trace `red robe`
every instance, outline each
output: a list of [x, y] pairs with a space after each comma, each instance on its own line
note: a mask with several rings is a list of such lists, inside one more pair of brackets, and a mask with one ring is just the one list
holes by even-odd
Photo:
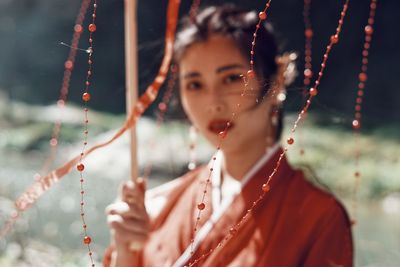
[[[195, 266], [266, 267], [295, 267], [299, 266], [310, 267], [337, 266], [348, 267], [353, 266], [353, 251], [351, 231], [348, 217], [342, 205], [331, 195], [316, 187], [306, 180], [302, 172], [291, 168], [284, 157], [280, 166], [271, 183], [271, 190], [255, 209], [233, 238], [228, 240], [222, 249], [218, 249]], [[197, 205], [202, 194], [204, 183], [208, 176], [208, 168], [203, 167], [191, 172], [171, 182], [169, 186], [153, 194], [154, 200], [161, 196], [166, 197], [167, 200], [162, 209], [152, 221], [152, 231], [144, 249], [141, 253], [141, 266], [152, 267], [172, 266], [190, 244], [191, 237], [198, 210]], [[192, 257], [192, 261], [216, 246], [229, 232], [229, 230], [245, 213], [262, 192], [261, 188], [274, 167], [281, 151], [279, 151], [257, 171], [217, 222], [200, 245]], [[212, 214], [211, 195], [207, 189], [206, 200], [206, 208], [201, 215], [199, 229]], [[104, 267], [109, 265], [111, 250], [107, 251], [105, 256]]]

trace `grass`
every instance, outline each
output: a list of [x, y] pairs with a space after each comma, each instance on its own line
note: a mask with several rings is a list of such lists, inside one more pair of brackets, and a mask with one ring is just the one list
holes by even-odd
[[[368, 129], [360, 136], [361, 154], [359, 169], [362, 175], [359, 191], [359, 226], [355, 229], [357, 266], [370, 266], [389, 267], [396, 266], [400, 260], [400, 246], [398, 236], [400, 236], [400, 213], [388, 214], [382, 208], [382, 200], [387, 196], [395, 196], [400, 190], [400, 171], [399, 156], [400, 146], [398, 138], [400, 128], [395, 126]], [[31, 262], [43, 262], [42, 266], [58, 266], [71, 267], [87, 265], [85, 248], [81, 246], [80, 225], [76, 199], [79, 199], [79, 185], [72, 173], [68, 178], [64, 179], [40, 200], [37, 205], [24, 215], [14, 233], [5, 240], [0, 240], [0, 266], [38, 266]], [[3, 208], [12, 205], [12, 201], [32, 180], [32, 176], [39, 167], [45, 157], [52, 127], [52, 120], [43, 120], [42, 114], [48, 109], [13, 103], [0, 118], [0, 201]], [[335, 194], [339, 196], [351, 212], [351, 199], [355, 180], [353, 174], [355, 170], [354, 153], [355, 149], [353, 132], [337, 124], [320, 124], [318, 116], [311, 114], [295, 134], [295, 144], [291, 146], [288, 155], [290, 161], [296, 166], [309, 166], [320, 182], [327, 185]], [[88, 187], [89, 219], [88, 223], [95, 239], [96, 259], [101, 260], [101, 253], [108, 242], [108, 232], [103, 211], [105, 206], [114, 200], [118, 184], [130, 171], [124, 166], [112, 166], [122, 173], [122, 177], [109, 177], [103, 169], [99, 168], [97, 172], [89, 173]], [[180, 138], [186, 138], [186, 127], [179, 122], [167, 123], [160, 129], [158, 137], [160, 147], [153, 149], [159, 153], [165, 153], [165, 165], [156, 169], [160, 172], [165, 166], [176, 165], [175, 169], [181, 170], [187, 162], [169, 156], [178, 149], [184, 150], [187, 141], [172, 142]], [[70, 156], [69, 150], [80, 147], [82, 136], [81, 120], [69, 120], [63, 125], [60, 143], [61, 158], [58, 164]], [[125, 116], [117, 116], [91, 111], [90, 137], [94, 138], [99, 134], [117, 129], [122, 123]], [[128, 145], [124, 144], [107, 152], [98, 152], [111, 157], [123, 157], [121, 149], [127, 150]], [[66, 112], [82, 115], [79, 108], [72, 108]], [[6, 215], [2, 208], [0, 213], [0, 226]], [[289, 115], [286, 125], [291, 125], [294, 117]], [[283, 137], [285, 141], [290, 130], [285, 128]], [[153, 128], [147, 128], [148, 132], [154, 134]], [[305, 151], [304, 155], [299, 154], [302, 147]], [[148, 142], [140, 145], [146, 149]], [[108, 169], [110, 164], [103, 164]], [[163, 176], [171, 176], [164, 172]], [[170, 141], [172, 148], [167, 146]]]

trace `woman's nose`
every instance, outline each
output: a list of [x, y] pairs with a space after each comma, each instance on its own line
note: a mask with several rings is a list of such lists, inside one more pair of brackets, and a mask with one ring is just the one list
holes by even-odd
[[222, 100], [220, 95], [216, 93], [212, 93], [212, 95], [209, 99], [209, 102], [207, 108], [208, 112], [212, 114], [213, 113], [221, 113], [224, 109], [224, 105], [223, 100]]

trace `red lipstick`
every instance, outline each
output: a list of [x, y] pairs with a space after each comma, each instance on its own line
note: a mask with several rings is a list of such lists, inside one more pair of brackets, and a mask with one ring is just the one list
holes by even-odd
[[216, 134], [218, 134], [222, 132], [226, 129], [226, 130], [230, 130], [234, 126], [233, 122], [228, 121], [230, 120], [222, 119], [217, 119], [210, 121], [210, 123], [208, 125], [208, 130]]

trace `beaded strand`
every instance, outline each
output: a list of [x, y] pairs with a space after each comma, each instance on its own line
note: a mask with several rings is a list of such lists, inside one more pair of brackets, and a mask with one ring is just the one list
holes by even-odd
[[367, 79], [367, 74], [369, 51], [373, 33], [374, 19], [376, 11], [376, 6], [377, 0], [371, 0], [370, 5], [370, 10], [369, 15], [368, 22], [364, 29], [365, 36], [365, 40], [363, 45], [362, 58], [362, 63], [361, 70], [358, 76], [358, 87], [355, 108], [354, 118], [352, 122], [352, 126], [354, 133], [356, 150], [355, 153], [355, 162], [354, 183], [352, 200], [353, 218], [351, 221], [352, 225], [355, 225], [357, 221], [357, 193], [360, 185], [361, 175], [359, 168], [359, 163], [361, 146], [360, 143], [361, 119], [361, 112], [364, 94], [364, 90]]
[[[171, 75], [167, 83], [166, 87], [167, 87], [164, 95], [161, 101], [158, 105], [158, 111], [156, 117], [157, 117], [156, 124], [156, 131], [160, 131], [159, 130], [165, 119], [165, 115], [168, 109], [168, 105], [170, 101], [177, 79], [177, 66], [175, 65], [171, 65], [170, 69], [171, 71]], [[153, 164], [154, 163], [150, 160], [146, 162], [143, 173], [143, 178], [146, 179], [149, 177], [152, 169]], [[150, 147], [149, 151], [154, 151], [155, 144], [154, 140], [150, 143]]]
[[[304, 0], [303, 15], [304, 24], [305, 28], [304, 34], [305, 38], [304, 51], [304, 66], [303, 77], [304, 75], [303, 84], [303, 100], [305, 101], [307, 97], [307, 89], [311, 82], [313, 76], [312, 67], [312, 44], [313, 32], [310, 15], [311, 4], [311, 0]], [[304, 155], [305, 150], [302, 144], [302, 132], [299, 132], [299, 137], [300, 155]]]
[[[79, 12], [75, 20], [74, 32], [72, 37], [71, 44], [69, 52], [67, 59], [64, 64], [64, 71], [60, 93], [57, 103], [57, 107], [61, 110], [65, 107], [65, 105], [69, 91], [70, 81], [72, 74], [73, 69], [76, 56], [77, 50], [82, 32], [82, 24], [86, 14], [90, 1], [91, 0], [83, 0], [81, 4]], [[54, 124], [52, 131], [51, 139], [49, 141], [50, 147], [50, 151], [41, 169], [40, 173], [35, 175], [35, 180], [39, 180], [41, 175], [47, 172], [54, 160], [59, 142], [59, 136], [62, 122], [58, 119]]]
[[[243, 75], [242, 78], [245, 86], [240, 96], [244, 97], [248, 87], [250, 80], [255, 78], [254, 63], [254, 58], [257, 33], [260, 26], [263, 21], [267, 19], [267, 11], [269, 8], [272, 0], [269, 0], [266, 4], [263, 10], [259, 14], [259, 20], [256, 26], [256, 30], [253, 34], [253, 38], [252, 43], [250, 55], [250, 70], [247, 71], [247, 77]], [[206, 178], [201, 198], [197, 205], [197, 214], [193, 229], [192, 237], [190, 241], [190, 254], [193, 255], [194, 253], [194, 239], [197, 232], [201, 216], [202, 211], [206, 208], [205, 201], [206, 196], [212, 173], [214, 169], [216, 158], [217, 157], [213, 156], [211, 166], [209, 170], [207, 180]], [[236, 111], [231, 114], [231, 118], [227, 123], [224, 130], [219, 133], [219, 140], [217, 148], [218, 152], [221, 148], [222, 143], [228, 134], [228, 130], [235, 118], [237, 114]], [[235, 107], [237, 111], [241, 106], [241, 103], [237, 103]], [[258, 102], [258, 99], [255, 101]]]
[[[88, 234], [87, 228], [87, 224], [85, 219], [84, 200], [84, 178], [83, 174], [85, 167], [82, 161], [85, 154], [85, 150], [88, 143], [88, 109], [87, 105], [91, 98], [91, 94], [89, 93], [89, 89], [93, 66], [93, 35], [96, 30], [96, 23], [95, 25], [97, 6], [97, 0], [94, 0], [93, 7], [92, 19], [91, 24], [88, 25], [89, 37], [89, 48], [87, 49], [88, 55], [88, 68], [86, 77], [84, 93], [82, 95], [82, 99], [84, 102], [84, 139], [83, 146], [82, 150], [80, 154], [79, 162], [77, 165], [77, 169], [79, 173], [80, 177], [80, 213], [84, 235], [83, 240], [84, 245], [86, 245], [91, 264], [92, 267], [95, 266], [93, 258], [93, 253], [91, 249], [92, 238]], [[82, 31], [82, 26], [74, 26]]]

